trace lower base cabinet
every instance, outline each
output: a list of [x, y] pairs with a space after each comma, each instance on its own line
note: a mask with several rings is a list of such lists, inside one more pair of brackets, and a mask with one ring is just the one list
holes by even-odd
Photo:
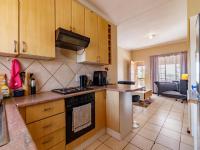
[[62, 141], [62, 142], [51, 148], [48, 150], [65, 150], [66, 144], [65, 145], [66, 141]]
[[[58, 130], [50, 134], [39, 139], [35, 141], [36, 145], [39, 150], [47, 150], [51, 148], [56, 149], [56, 147], [60, 147], [60, 144], [57, 144], [63, 141], [65, 141], [65, 128]], [[59, 150], [58, 148], [57, 150]]]
[[59, 99], [61, 100], [56, 100], [54, 101], [26, 107], [25, 108], [21, 108], [19, 109], [21, 114], [25, 121], [31, 135], [38, 149], [39, 150], [65, 150], [66, 144], [66, 134], [65, 113], [65, 106], [64, 99]]

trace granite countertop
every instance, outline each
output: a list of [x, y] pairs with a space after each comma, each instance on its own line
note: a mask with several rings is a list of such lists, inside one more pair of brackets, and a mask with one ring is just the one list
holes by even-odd
[[0, 147], [0, 150], [37, 150], [37, 148], [26, 126], [24, 121], [21, 116], [13, 100], [9, 99], [11, 100], [6, 100], [5, 105], [7, 120], [8, 129], [9, 135], [9, 143], [5, 145]]
[[136, 91], [141, 90], [145, 87], [144, 86], [132, 85], [118, 84], [114, 84], [116, 85], [109, 85], [105, 87], [105, 89], [110, 90], [121, 92], [132, 92]]
[[25, 123], [20, 114], [18, 108], [21, 107], [25, 107], [33, 105], [52, 101], [65, 98], [76, 96], [93, 92], [104, 90], [112, 90], [122, 92], [131, 92], [142, 89], [144, 87], [140, 87], [132, 85], [131, 86], [125, 85], [107, 85], [109, 86], [96, 87], [92, 87], [93, 89], [91, 90], [75, 93], [65, 95], [59, 94], [52, 92], [47, 92], [36, 94], [36, 95], [13, 98], [7, 99], [5, 104], [6, 112], [8, 127], [9, 136], [10, 140], [8, 144], [5, 145], [0, 147], [0, 150], [12, 150], [10, 149], [17, 150], [37, 150], [37, 148], [27, 128]]

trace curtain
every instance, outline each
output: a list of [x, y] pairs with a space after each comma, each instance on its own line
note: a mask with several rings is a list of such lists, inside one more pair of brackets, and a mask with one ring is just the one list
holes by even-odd
[[158, 56], [151, 56], [150, 59], [150, 75], [152, 88], [154, 93], [158, 92], [157, 91], [157, 89], [154, 83], [156, 81], [158, 81]]
[[187, 55], [188, 57], [187, 52], [181, 52], [180, 55], [180, 63], [182, 64], [181, 67], [181, 74], [187, 74], [188, 73], [187, 62]]
[[187, 52], [182, 52], [178, 53], [174, 53], [162, 55], [151, 56], [150, 59], [151, 80], [152, 88], [154, 93], [158, 92], [157, 91], [157, 88], [154, 83], [156, 81], [162, 81], [167, 82], [180, 80], [181, 74], [186, 73], [187, 73]]

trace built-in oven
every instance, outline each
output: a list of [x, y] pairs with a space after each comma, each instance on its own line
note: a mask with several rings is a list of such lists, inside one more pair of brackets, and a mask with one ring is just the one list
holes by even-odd
[[65, 99], [66, 115], [66, 144], [68, 144], [74, 140], [78, 138], [91, 130], [95, 128], [95, 92], [87, 94], [76, 96], [68, 98]]

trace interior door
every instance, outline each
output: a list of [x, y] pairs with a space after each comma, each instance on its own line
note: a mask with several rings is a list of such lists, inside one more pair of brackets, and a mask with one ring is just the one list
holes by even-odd
[[100, 63], [103, 64], [109, 64], [109, 60], [108, 53], [109, 55], [108, 44], [108, 24], [106, 20], [100, 17], [98, 17], [98, 28], [99, 44], [99, 51]]
[[73, 32], [75, 32], [79, 34], [84, 35], [84, 13], [85, 9], [83, 5], [82, 5], [78, 2], [76, 0], [72, 0], [72, 28]]
[[17, 55], [18, 53], [18, 0], [1, 0], [0, 3], [0, 21], [1, 19], [0, 28], [0, 52], [1, 54], [10, 55]]
[[87, 56], [86, 60], [90, 62], [99, 63], [98, 56], [99, 58], [98, 49], [98, 18], [96, 14], [92, 11], [88, 9], [85, 9], [85, 35], [90, 38], [90, 43], [88, 47], [86, 49], [86, 58]]
[[60, 27], [61, 27], [68, 30], [72, 30], [72, 25], [71, 27], [72, 21], [72, 0], [57, 0], [55, 1], [56, 3], [56, 29]]
[[20, 3], [20, 52], [22, 55], [46, 57], [55, 57], [55, 5], [54, 0], [25, 0], [21, 0]]

